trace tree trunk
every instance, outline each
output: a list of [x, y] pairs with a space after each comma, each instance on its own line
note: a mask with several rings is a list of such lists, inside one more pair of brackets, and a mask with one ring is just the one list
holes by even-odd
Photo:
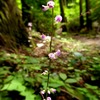
[[32, 18], [31, 7], [24, 1], [26, 0], [21, 0], [22, 6], [22, 18], [24, 22], [25, 26], [28, 26], [28, 23], [31, 22], [32, 22]]
[[83, 11], [82, 6], [82, 0], [80, 0], [80, 28], [81, 30], [84, 26], [84, 19], [82, 13], [82, 9]]
[[88, 30], [92, 29], [92, 21], [90, 17], [91, 13], [90, 14], [90, 9], [89, 0], [86, 0], [86, 26]]
[[25, 27], [22, 21], [22, 19], [19, 9], [18, 9], [16, 4], [16, 0], [0, 0], [0, 45], [4, 45], [9, 47], [18, 46], [22, 44], [27, 45], [28, 45], [28, 32], [27, 32]]
[[65, 31], [66, 33], [67, 29], [67, 25], [66, 27], [67, 20], [64, 13], [64, 9], [63, 5], [64, 7], [63, 0], [59, 0], [60, 8], [61, 15], [63, 19], [62, 20], [63, 24], [64, 23], [66, 24], [62, 26], [64, 32]]

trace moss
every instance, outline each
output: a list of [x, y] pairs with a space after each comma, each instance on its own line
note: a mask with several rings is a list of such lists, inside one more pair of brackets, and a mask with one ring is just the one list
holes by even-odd
[[[28, 46], [28, 41], [27, 43], [28, 37], [28, 33], [25, 28], [24, 23], [23, 25], [22, 19], [19, 12], [18, 8], [17, 8], [15, 0], [6, 0], [8, 1], [4, 0], [4, 1], [1, 0], [0, 3], [0, 8], [1, 6], [0, 13], [0, 32], [2, 35], [0, 36], [4, 38], [1, 38], [4, 40], [1, 40], [5, 42], [3, 43], [8, 43], [11, 42], [10, 44], [12, 43], [11, 41], [15, 42], [14, 43], [19, 45], [20, 44], [27, 44]], [[6, 44], [2, 44], [4, 45]]]

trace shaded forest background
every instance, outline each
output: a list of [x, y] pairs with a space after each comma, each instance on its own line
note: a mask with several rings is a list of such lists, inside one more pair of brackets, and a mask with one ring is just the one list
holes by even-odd
[[[61, 15], [63, 19], [61, 23], [55, 24], [52, 29], [52, 13], [51, 9], [47, 10], [48, 11], [43, 11], [42, 5], [46, 5], [49, 0], [0, 0], [0, 100], [42, 100], [46, 97], [46, 93], [43, 92], [43, 90], [47, 90], [47, 85], [48, 73], [50, 70], [50, 78], [48, 90], [49, 90], [48, 95], [53, 100], [100, 100], [100, 42], [100, 0], [54, 0], [55, 4], [53, 18], [57, 15]], [[52, 59], [48, 56], [51, 50], [54, 55], [59, 50], [59, 57], [56, 59]], [[54, 32], [52, 39], [52, 45], [50, 45], [50, 34]], [[44, 36], [49, 38], [45, 42], [41, 37]], [[55, 92], [50, 91], [53, 89]], [[42, 95], [41, 93], [42, 90]]]
[[[46, 3], [46, 0], [42, 1], [37, 1], [39, 0], [34, 1], [30, 0], [19, 0], [13, 1], [15, 0], [11, 0], [5, 1], [7, 0], [1, 0], [0, 3], [0, 8], [1, 6], [0, 13], [0, 36], [1, 44], [3, 45], [7, 43], [8, 46], [10, 43], [10, 41], [13, 45], [24, 44], [28, 45], [27, 41], [28, 33], [26, 27], [28, 27], [28, 23], [31, 22], [33, 23], [32, 29], [41, 33], [48, 34], [49, 34], [51, 30], [50, 25], [51, 12], [50, 11], [44, 12], [43, 13], [41, 4], [42, 5]], [[64, 34], [66, 34], [70, 32], [79, 33], [88, 33], [90, 29], [98, 33], [100, 30], [100, 10], [99, 12], [100, 6], [100, 2], [95, 0], [59, 0], [55, 0], [56, 4], [55, 11], [55, 15], [57, 14], [61, 14], [63, 18], [62, 24], [58, 26], [54, 26], [56, 31], [59, 27], [58, 34], [62, 32], [62, 31], [67, 33]], [[9, 38], [9, 40], [6, 39]], [[18, 44], [15, 43], [17, 42]], [[13, 42], [14, 41], [16, 42]]]

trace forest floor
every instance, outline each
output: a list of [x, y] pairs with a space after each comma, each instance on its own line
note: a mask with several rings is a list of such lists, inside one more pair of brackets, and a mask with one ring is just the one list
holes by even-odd
[[72, 38], [78, 40], [87, 45], [91, 45], [100, 46], [100, 35], [99, 37], [91, 38], [80, 36], [75, 36]]
[[[68, 91], [65, 84], [65, 87], [63, 88], [61, 87], [61, 92], [59, 93], [57, 92], [54, 96], [52, 100], [79, 100], [78, 97], [79, 96], [80, 98], [81, 93], [79, 92], [78, 91], [79, 95], [75, 94], [76, 91], [73, 90], [73, 85], [76, 89], [78, 87], [82, 89], [84, 92], [84, 89], [87, 89], [86, 93], [84, 93], [88, 95], [86, 95], [87, 98], [89, 93], [90, 96], [93, 95], [95, 98], [100, 98], [98, 95], [100, 94], [98, 92], [96, 97], [95, 96], [95, 92], [94, 88], [90, 88], [93, 92], [93, 94], [90, 92], [88, 90], [85, 86], [86, 83], [92, 85], [100, 87], [100, 80], [95, 78], [97, 78], [98, 75], [99, 77], [100, 70], [93, 69], [95, 65], [96, 66], [98, 66], [95, 68], [99, 69], [100, 61], [100, 36], [96, 37], [92, 37], [79, 35], [75, 35], [67, 36], [68, 35], [64, 36], [53, 37], [52, 48], [52, 52], [54, 52], [58, 50], [59, 48], [61, 51], [61, 56], [56, 60], [52, 61], [52, 69], [51, 67], [52, 76], [55, 72], [59, 77], [60, 73], [62, 73], [65, 75], [67, 75], [69, 80], [71, 79], [71, 80], [73, 79], [71, 75], [76, 75], [78, 72], [78, 75], [82, 78], [77, 81], [77, 82], [68, 83], [66, 84], [70, 85], [71, 93], [69, 89]], [[49, 42], [45, 42], [45, 44], [41, 38], [41, 34], [39, 33], [40, 34], [35, 33], [36, 35], [37, 36], [33, 36], [33, 41], [36, 45], [35, 49], [31, 47], [32, 48], [27, 48], [21, 49], [23, 48], [18, 49], [17, 55], [15, 52], [13, 53], [4, 52], [4, 47], [2, 47], [0, 52], [1, 54], [1, 65], [4, 66], [10, 66], [13, 68], [14, 65], [18, 66], [14, 69], [14, 73], [16, 70], [16, 76], [17, 74], [17, 73], [20, 69], [26, 67], [24, 66], [30, 65], [36, 67], [36, 78], [38, 78], [37, 75], [38, 75], [43, 71], [48, 68], [47, 63], [48, 65], [48, 60], [45, 58], [48, 58], [48, 54], [50, 47], [49, 48], [50, 43]], [[93, 75], [90, 76], [91, 69], [88, 68], [92, 68], [92, 72], [97, 72], [97, 76], [93, 74]], [[56, 80], [54, 77], [55, 82], [58, 82], [60, 86], [62, 86], [59, 82], [63, 79], [62, 77], [56, 81]], [[34, 64], [34, 60], [36, 64], [39, 63], [39, 68], [38, 66]], [[91, 80], [92, 76], [96, 80]], [[40, 67], [41, 69], [40, 73], [37, 70], [39, 69], [40, 71]], [[100, 100], [100, 99], [93, 99], [93, 100], [99, 100]], [[83, 58], [81, 59], [81, 61], [79, 57]], [[71, 98], [73, 97], [73, 94], [75, 98]], [[92, 100], [91, 98], [87, 100]], [[79, 99], [82, 100], [86, 100], [84, 99]], [[86, 72], [82, 72], [82, 70], [84, 71]], [[37, 61], [38, 59], [39, 61], [39, 62]], [[20, 68], [17, 67], [21, 66], [20, 67]], [[32, 77], [31, 77], [32, 79], [34, 78]], [[22, 56], [22, 58], [20, 57], [21, 56]], [[29, 70], [28, 67], [27, 69]], [[78, 70], [79, 72], [76, 71]], [[37, 80], [36, 82], [38, 83]], [[42, 85], [42, 80], [41, 83]], [[53, 83], [52, 81], [50, 82]], [[15, 99], [18, 100], [20, 99]], [[52, 77], [50, 78], [52, 79]], [[34, 32], [33, 33], [34, 35]], [[33, 72], [33, 69], [32, 70]], [[20, 56], [19, 55], [20, 54]]]
[[[76, 51], [80, 52], [83, 51], [81, 52], [86, 51], [88, 50], [86, 50], [87, 48], [90, 52], [94, 50], [95, 52], [98, 51], [100, 52], [100, 35], [95, 36], [91, 35], [82, 35], [78, 34], [80, 35], [70, 35], [66, 36], [68, 35], [64, 36], [59, 36], [55, 37], [57, 38], [53, 37], [53, 45], [52, 43], [53, 51], [54, 51], [58, 49], [60, 49], [64, 52], [71, 52], [69, 51], [73, 52]], [[35, 56], [42, 56], [46, 54], [47, 56], [47, 52], [46, 52], [48, 48], [49, 44], [44, 44], [44, 46], [42, 47], [36, 47], [35, 52]], [[36, 41], [37, 45], [39, 43], [42, 43], [41, 39], [40, 41]]]
[[[83, 54], [84, 56], [92, 58], [93, 57], [99, 57], [100, 55], [100, 37], [99, 35], [95, 36], [91, 37], [93, 36], [87, 36], [77, 35], [74, 35], [70, 36], [63, 36], [63, 39], [61, 35], [60, 38], [58, 35], [58, 38], [53, 37], [53, 42], [52, 47], [53, 45], [53, 51], [57, 51], [55, 50], [60, 49], [62, 52], [62, 56], [61, 54], [60, 58], [62, 61], [63, 62], [56, 61], [57, 65], [55, 64], [56, 65], [56, 69], [53, 70], [56, 72], [61, 72], [59, 73], [63, 72], [66, 73], [66, 72], [63, 66], [65, 66], [63, 65], [68, 62], [65, 60], [66, 58], [70, 59], [71, 52], [73, 55], [75, 52], [79, 52]], [[46, 52], [49, 44], [44, 44], [46, 45], [41, 48], [36, 48], [35, 53], [36, 56], [41, 57], [44, 55], [45, 55], [49, 54]], [[54, 100], [75, 100], [73, 99], [65, 92], [62, 91], [60, 95], [61, 96], [57, 96], [57, 99]], [[84, 70], [87, 64], [85, 65], [86, 62], [82, 65], [79, 63], [76, 64], [75, 66], [76, 66], [80, 69], [81, 69], [83, 65], [83, 68]], [[85, 84], [88, 80], [89, 80], [90, 84], [92, 82], [86, 77], [86, 80], [83, 80]], [[57, 68], [58, 65], [62, 67]], [[93, 85], [95, 85], [94, 83]], [[65, 93], [65, 95], [63, 94]], [[67, 98], [66, 96], [67, 94]], [[74, 99], [76, 100], [78, 99]]]

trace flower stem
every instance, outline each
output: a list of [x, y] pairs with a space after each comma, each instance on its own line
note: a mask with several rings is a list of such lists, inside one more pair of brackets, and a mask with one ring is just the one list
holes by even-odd
[[52, 31], [50, 35], [51, 36], [50, 47], [50, 52], [52, 52], [52, 41], [54, 33], [54, 11], [52, 7], [52, 26], [51, 24], [52, 28]]
[[[52, 41], [54, 33], [54, 11], [52, 7], [52, 23], [51, 28], [52, 26], [52, 31], [50, 35], [51, 37], [50, 44], [49, 48], [50, 46], [50, 51], [49, 51], [51, 54], [52, 50]], [[49, 84], [50, 74], [51, 64], [52, 62], [50, 58], [49, 60], [48, 73], [47, 85], [46, 90], [46, 100], [47, 100], [48, 92]]]

